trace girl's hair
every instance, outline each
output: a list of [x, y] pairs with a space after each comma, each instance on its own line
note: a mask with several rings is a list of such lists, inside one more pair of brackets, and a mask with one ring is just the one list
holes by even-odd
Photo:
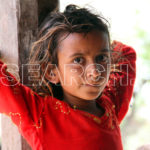
[[[63, 95], [62, 90], [60, 85], [55, 85], [49, 82], [44, 76], [45, 70], [48, 64], [49, 63], [58, 65], [57, 53], [58, 47], [60, 43], [64, 38], [64, 35], [66, 35], [65, 38], [70, 34], [75, 32], [76, 33], [82, 33], [86, 34], [91, 31], [94, 30], [98, 30], [103, 32], [107, 34], [110, 42], [110, 37], [108, 27], [108, 21], [102, 17], [98, 15], [92, 13], [88, 10], [85, 8], [79, 8], [78, 6], [74, 5], [68, 5], [63, 13], [58, 12], [54, 12], [48, 15], [39, 28], [39, 33], [37, 37], [38, 38], [36, 42], [34, 42], [31, 51], [29, 62], [31, 68], [36, 66], [32, 66], [32, 64], [38, 64], [40, 67], [40, 75], [39, 80], [41, 84], [37, 84], [37, 81], [32, 81], [32, 86], [34, 91], [41, 95], [45, 96], [47, 95], [51, 95], [57, 98], [62, 99]], [[30, 72], [30, 73], [32, 77], [37, 75], [37, 73], [35, 72]], [[45, 66], [45, 69], [41, 69], [44, 68]]]

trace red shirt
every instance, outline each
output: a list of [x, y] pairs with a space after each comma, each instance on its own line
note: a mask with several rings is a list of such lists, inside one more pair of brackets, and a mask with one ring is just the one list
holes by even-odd
[[[85, 150], [123, 150], [120, 131], [119, 125], [124, 117], [128, 109], [129, 103], [132, 96], [133, 91], [133, 87], [135, 79], [135, 65], [136, 55], [134, 50], [130, 47], [118, 42], [113, 43], [114, 48], [114, 52], [120, 52], [115, 55], [117, 62], [115, 62], [117, 68], [112, 70], [108, 83], [104, 90], [102, 96], [96, 102], [105, 109], [105, 113], [102, 117], [98, 117], [89, 113], [80, 110], [76, 110], [72, 108], [65, 102], [57, 99], [50, 96], [44, 97], [46, 98], [41, 97], [29, 88], [17, 82], [13, 76], [6, 71], [6, 66], [0, 61], [0, 112], [5, 114], [11, 117], [12, 121], [16, 124], [20, 132], [31, 146], [35, 150]], [[117, 70], [120, 68], [122, 70]]]

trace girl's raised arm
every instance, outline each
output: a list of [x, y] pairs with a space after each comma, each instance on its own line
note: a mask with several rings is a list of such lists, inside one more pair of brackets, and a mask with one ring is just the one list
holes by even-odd
[[7, 66], [5, 65], [0, 61], [0, 113], [3, 113], [9, 116], [15, 124], [19, 127], [20, 131], [24, 130], [27, 126], [31, 126], [31, 128], [39, 127], [40, 125], [40, 117], [42, 113], [44, 105], [44, 101], [45, 99], [41, 97], [34, 92], [29, 88], [17, 82], [17, 80], [8, 72], [7, 71]]
[[120, 123], [126, 114], [128, 109], [129, 105], [133, 92], [134, 85], [136, 74], [136, 63], [135, 65], [136, 58], [136, 54], [134, 49], [128, 46], [116, 41], [114, 41], [112, 45], [113, 50], [112, 57], [112, 71], [107, 85], [105, 89], [104, 90], [103, 94], [108, 96], [112, 101], [115, 105], [116, 114], [119, 122]]

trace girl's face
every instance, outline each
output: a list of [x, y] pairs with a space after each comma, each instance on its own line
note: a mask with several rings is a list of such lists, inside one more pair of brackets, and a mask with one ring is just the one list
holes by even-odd
[[109, 42], [108, 35], [105, 33], [98, 31], [92, 31], [85, 35], [82, 33], [72, 33], [60, 43], [60, 45], [58, 49], [58, 65], [59, 79], [63, 90], [64, 98], [69, 98], [71, 101], [71, 98], [75, 98], [85, 100], [93, 100], [97, 98], [101, 93], [105, 87], [109, 77], [110, 71], [110, 55]]

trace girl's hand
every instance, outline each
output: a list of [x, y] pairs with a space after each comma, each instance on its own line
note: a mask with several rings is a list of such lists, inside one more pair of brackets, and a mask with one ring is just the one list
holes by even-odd
[[[122, 45], [120, 44], [120, 42], [117, 42], [117, 41], [113, 41], [113, 43], [111, 44], [111, 50], [112, 50], [111, 64], [116, 64], [120, 62], [120, 59], [124, 58], [122, 57], [122, 51], [121, 50], [122, 49]], [[117, 47], [117, 48], [116, 48]], [[115, 50], [114, 50], [115, 49]], [[117, 50], [116, 50], [117, 49]]]

